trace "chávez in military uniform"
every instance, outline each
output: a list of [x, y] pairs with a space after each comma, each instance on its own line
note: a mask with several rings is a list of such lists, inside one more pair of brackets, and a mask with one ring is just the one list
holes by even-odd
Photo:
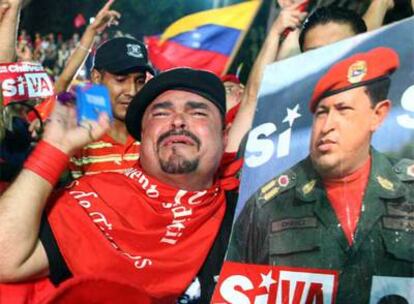
[[398, 67], [398, 56], [392, 49], [378, 48], [369, 52], [355, 55], [334, 65], [317, 84], [310, 105], [311, 111], [315, 113], [312, 134], [310, 156], [291, 169], [270, 181], [250, 198], [235, 225], [228, 253], [227, 260], [248, 263], [338, 270], [339, 283], [336, 299], [336, 303], [369, 303], [373, 276], [398, 278], [414, 277], [414, 161], [408, 160], [393, 161], [370, 147], [371, 134], [378, 128], [388, 112], [391, 104], [386, 98], [390, 81], [388, 75]]

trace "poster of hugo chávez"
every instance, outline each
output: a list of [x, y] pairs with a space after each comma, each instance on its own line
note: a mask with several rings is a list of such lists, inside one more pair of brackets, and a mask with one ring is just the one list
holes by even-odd
[[221, 272], [212, 303], [276, 303], [325, 303], [414, 303], [414, 123], [414, 17], [404, 21], [319, 49], [267, 66], [261, 87], [254, 124], [247, 141], [239, 200], [226, 261]]

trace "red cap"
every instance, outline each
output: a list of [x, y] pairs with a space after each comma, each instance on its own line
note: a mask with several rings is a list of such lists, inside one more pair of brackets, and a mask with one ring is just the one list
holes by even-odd
[[241, 83], [239, 78], [236, 75], [232, 74], [229, 74], [222, 76], [221, 79], [223, 83], [226, 82], [232, 82], [238, 84], [240, 84]]
[[320, 79], [315, 87], [309, 106], [312, 113], [314, 112], [317, 105], [321, 99], [350, 89], [368, 84], [387, 77], [399, 67], [399, 57], [396, 51], [390, 48], [383, 47], [379, 47], [364, 53], [358, 53], [337, 63], [330, 68], [324, 76]]

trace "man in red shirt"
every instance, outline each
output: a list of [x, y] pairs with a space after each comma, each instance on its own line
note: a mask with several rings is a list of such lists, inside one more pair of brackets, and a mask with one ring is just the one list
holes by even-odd
[[90, 175], [102, 172], [122, 172], [126, 169], [130, 168], [135, 164], [139, 157], [139, 143], [132, 137], [128, 134], [125, 123], [126, 110], [133, 97], [142, 88], [146, 81], [147, 71], [152, 73], [152, 69], [149, 64], [146, 48], [144, 44], [136, 39], [122, 37], [112, 39], [105, 42], [97, 49], [94, 60], [94, 65], [91, 76], [93, 82], [105, 85], [108, 89], [110, 95], [114, 120], [110, 130], [96, 141], [84, 147], [71, 157], [70, 170], [73, 177], [77, 178], [83, 175]]
[[[0, 200], [0, 246], [5, 249], [0, 252], [0, 277], [3, 282], [15, 282], [48, 275], [56, 284], [71, 276], [78, 277], [100, 273], [122, 282], [131, 282], [142, 289], [157, 303], [171, 303], [182, 294], [196, 276], [206, 284], [201, 284], [201, 301], [207, 302], [214, 286], [214, 276], [218, 274], [227, 245], [235, 203], [228, 194], [239, 186], [235, 175], [240, 166], [233, 159], [234, 155], [223, 155], [226, 139], [224, 132], [224, 119], [226, 111], [225, 91], [220, 79], [208, 72], [183, 68], [164, 72], [149, 81], [131, 102], [125, 120], [129, 132], [137, 140], [141, 140], [141, 156], [139, 162], [124, 174], [104, 173], [75, 180], [66, 190], [55, 194], [46, 202], [59, 175], [66, 165], [70, 155], [83, 145], [105, 133], [109, 126], [106, 116], [101, 116], [98, 122], [90, 122], [91, 130], [76, 126], [72, 109], [58, 106], [45, 130], [44, 137], [27, 161], [21, 173]], [[47, 216], [41, 220], [44, 208]]]

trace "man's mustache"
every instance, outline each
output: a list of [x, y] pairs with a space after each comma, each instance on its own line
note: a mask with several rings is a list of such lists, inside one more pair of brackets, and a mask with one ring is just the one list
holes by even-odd
[[200, 148], [201, 142], [199, 138], [195, 135], [189, 131], [185, 130], [174, 130], [174, 129], [164, 133], [158, 138], [157, 143], [157, 147], [158, 149], [162, 141], [171, 136], [185, 136], [191, 138], [196, 144], [198, 149]]

